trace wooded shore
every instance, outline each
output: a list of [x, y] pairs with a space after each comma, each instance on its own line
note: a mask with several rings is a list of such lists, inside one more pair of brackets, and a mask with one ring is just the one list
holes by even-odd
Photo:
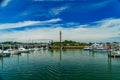
[[50, 46], [51, 49], [61, 49], [59, 48], [66, 49], [82, 49], [86, 46], [61, 46], [63, 47], [57, 46]]

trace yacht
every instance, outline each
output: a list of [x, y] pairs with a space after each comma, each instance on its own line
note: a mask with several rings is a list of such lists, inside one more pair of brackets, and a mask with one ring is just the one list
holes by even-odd
[[29, 50], [22, 47], [21, 47], [17, 49], [19, 50], [18, 51], [21, 53], [29, 53]]
[[0, 57], [9, 57], [11, 54], [8, 50], [0, 50]]

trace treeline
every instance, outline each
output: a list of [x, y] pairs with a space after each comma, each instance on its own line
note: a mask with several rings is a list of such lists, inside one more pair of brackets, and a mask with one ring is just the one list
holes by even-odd
[[66, 46], [83, 46], [88, 45], [88, 43], [82, 42], [78, 42], [70, 40], [65, 40], [61, 42], [51, 42], [51, 45], [54, 46], [61, 46], [59, 45]]
[[44, 43], [32, 42], [18, 42], [10, 41], [6, 41], [4, 42], [0, 42], [0, 44], [9, 45], [13, 45], [20, 44], [18, 45], [23, 44], [33, 45], [42, 44], [47, 44], [49, 43]]
[[[15, 45], [20, 44], [18, 45], [23, 44], [26, 45], [24, 44], [29, 45], [43, 45], [41, 44], [46, 45], [57, 46], [61, 46], [59, 45], [64, 46], [89, 46], [93, 44], [94, 44], [94, 42], [90, 42], [88, 43], [84, 42], [80, 42], [69, 40], [65, 40], [61, 42], [55, 42], [51, 41], [48, 43], [42, 43], [38, 42], [40, 43], [36, 42], [20, 42], [10, 41], [0, 42], [0, 46], [1, 44], [8, 45]], [[109, 44], [107, 45], [112, 44], [120, 44], [120, 42], [106, 42], [106, 44]], [[101, 44], [103, 43], [98, 43]]]
[[[90, 46], [96, 42], [78, 42], [70, 40], [65, 40], [61, 42], [53, 42], [52, 40], [51, 45], [54, 46], [61, 46], [59, 45], [64, 46]], [[98, 42], [98, 44], [104, 44], [108, 45], [115, 44], [120, 44], [120, 42]]]

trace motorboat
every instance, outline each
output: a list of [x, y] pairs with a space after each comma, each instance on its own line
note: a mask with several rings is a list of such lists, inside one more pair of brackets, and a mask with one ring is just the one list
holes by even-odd
[[1, 50], [0, 51], [0, 57], [8, 57], [12, 54], [7, 50], [3, 50], [5, 51]]
[[92, 46], [86, 46], [85, 45], [84, 50], [92, 50]]
[[103, 44], [99, 44], [95, 43], [90, 46], [85, 46], [84, 50], [88, 50], [97, 51], [107, 51], [107, 49]]
[[18, 48], [18, 52], [23, 53], [29, 53], [29, 50], [22, 47], [20, 48]]
[[120, 51], [113, 51], [113, 52], [108, 54], [108, 57], [120, 57]]

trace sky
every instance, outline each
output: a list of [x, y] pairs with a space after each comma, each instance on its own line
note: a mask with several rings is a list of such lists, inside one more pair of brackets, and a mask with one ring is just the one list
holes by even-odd
[[59, 31], [62, 31], [62, 40], [70, 40], [86, 42], [92, 42], [90, 41], [99, 42], [119, 42], [120, 40], [120, 0], [0, 0], [0, 41], [34, 41], [43, 41], [48, 40], [59, 41]]

